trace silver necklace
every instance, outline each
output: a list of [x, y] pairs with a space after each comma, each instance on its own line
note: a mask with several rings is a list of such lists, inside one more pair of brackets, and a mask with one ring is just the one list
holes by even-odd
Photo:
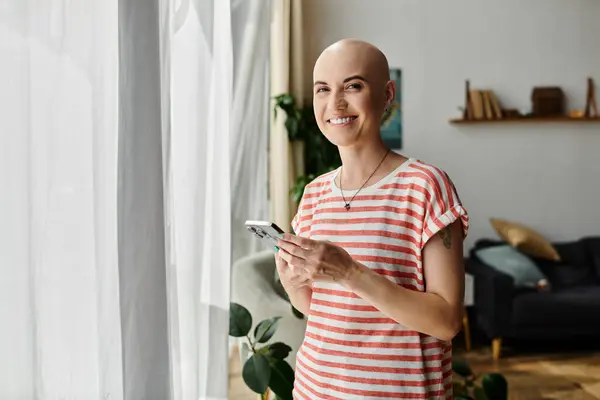
[[340, 177], [339, 181], [340, 185], [340, 189], [343, 200], [345, 204], [344, 207], [348, 212], [351, 208], [350, 204], [358, 193], [359, 193], [366, 184], [372, 177], [378, 169], [382, 164], [391, 150], [392, 149], [388, 149], [386, 153], [376, 168], [359, 189], [352, 197], [349, 201], [346, 201], [345, 197], [343, 193], [342, 183], [342, 179], [343, 165], [340, 171]]

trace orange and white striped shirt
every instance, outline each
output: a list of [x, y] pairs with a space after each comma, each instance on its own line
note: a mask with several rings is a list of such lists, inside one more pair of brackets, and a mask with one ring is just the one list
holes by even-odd
[[[387, 316], [340, 284], [315, 282], [312, 287], [312, 298], [305, 337], [297, 356], [293, 398], [307, 400], [332, 399], [452, 399], [451, 342], [447, 342], [407, 328]], [[350, 210], [346, 212], [340, 190], [334, 180], [340, 168], [321, 176], [306, 186], [298, 211], [292, 222], [292, 227], [297, 235], [317, 240], [328, 240], [344, 248], [354, 259], [405, 288], [418, 291], [425, 291], [422, 251], [428, 240], [442, 228], [460, 218], [465, 237], [468, 229], [468, 215], [449, 176], [440, 169], [413, 158], [409, 159], [373, 186], [363, 188], [352, 201]], [[357, 191], [344, 191], [344, 195], [348, 201]]]

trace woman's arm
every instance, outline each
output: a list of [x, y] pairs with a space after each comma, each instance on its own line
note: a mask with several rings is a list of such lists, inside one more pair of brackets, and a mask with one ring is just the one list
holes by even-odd
[[300, 312], [305, 315], [309, 315], [310, 306], [312, 295], [312, 290], [307, 286], [297, 289], [286, 290], [290, 299], [291, 304]]
[[358, 263], [352, 268], [353, 272], [345, 282], [345, 286], [388, 316], [408, 328], [445, 340], [450, 340], [460, 331], [463, 311], [464, 284], [463, 243], [462, 226], [460, 222], [455, 222], [432, 237], [423, 249], [423, 264], [426, 287], [426, 292], [413, 291], [400, 286], [381, 275]]

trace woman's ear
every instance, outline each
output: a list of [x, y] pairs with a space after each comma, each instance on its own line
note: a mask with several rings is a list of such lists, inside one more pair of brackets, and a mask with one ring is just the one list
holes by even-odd
[[385, 108], [386, 110], [391, 107], [394, 102], [396, 95], [396, 85], [394, 81], [393, 80], [389, 80], [386, 84], [385, 95], [386, 95]]

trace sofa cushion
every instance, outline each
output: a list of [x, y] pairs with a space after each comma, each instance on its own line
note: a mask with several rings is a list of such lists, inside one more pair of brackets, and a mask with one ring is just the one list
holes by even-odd
[[533, 260], [509, 245], [499, 245], [481, 248], [475, 251], [476, 257], [489, 266], [512, 277], [516, 288], [545, 288], [548, 283], [547, 279], [537, 266]]
[[561, 261], [557, 262], [539, 258], [533, 258], [542, 271], [548, 278], [554, 290], [562, 290], [568, 288], [592, 284], [598, 282], [587, 246], [584, 240], [569, 242], [553, 244], [561, 256]]
[[522, 224], [497, 218], [490, 218], [491, 224], [501, 238], [505, 240], [509, 244], [523, 252], [533, 256], [556, 261], [560, 261], [560, 255], [549, 241], [540, 234], [532, 229]]
[[513, 304], [512, 322], [518, 326], [527, 327], [569, 327], [575, 329], [581, 327], [588, 327], [592, 324], [600, 325], [600, 320], [596, 317], [600, 315], [600, 285], [590, 285], [571, 288], [556, 292], [528, 292], [515, 297]]
[[590, 267], [591, 262], [590, 261], [588, 251], [586, 244], [584, 240], [577, 240], [577, 241], [554, 243], [554, 246], [559, 254], [562, 262], [573, 265], [578, 266], [584, 265]]
[[559, 291], [571, 288], [596, 284], [597, 280], [593, 270], [592, 270], [590, 265], [576, 265], [560, 263], [556, 263], [553, 265], [546, 264], [547, 267], [540, 267], [550, 283], [552, 290]]

